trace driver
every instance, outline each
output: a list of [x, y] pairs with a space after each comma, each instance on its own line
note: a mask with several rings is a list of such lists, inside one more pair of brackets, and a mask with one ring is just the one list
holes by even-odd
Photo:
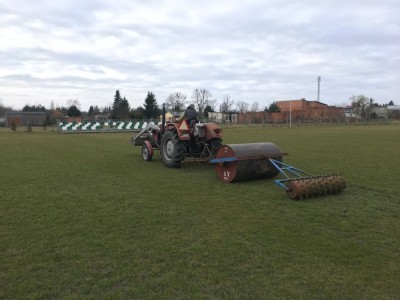
[[195, 123], [199, 123], [198, 118], [198, 113], [196, 110], [194, 105], [192, 104], [190, 104], [185, 111], [181, 114], [180, 119], [180, 120], [185, 119], [190, 125], [191, 121], [195, 121]]

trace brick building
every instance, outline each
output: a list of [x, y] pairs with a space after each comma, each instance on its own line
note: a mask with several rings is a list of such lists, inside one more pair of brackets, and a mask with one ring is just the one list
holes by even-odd
[[293, 122], [308, 122], [312, 121], [325, 122], [341, 120], [345, 119], [344, 111], [342, 107], [329, 106], [323, 103], [316, 101], [308, 101], [304, 99], [297, 100], [291, 100], [277, 101], [276, 103], [280, 109], [280, 112], [268, 112], [264, 111], [260, 112], [253, 112], [239, 113], [239, 123], [288, 123], [290, 116]]
[[388, 105], [387, 108], [388, 117], [393, 120], [393, 119], [398, 120], [400, 119], [400, 105]]
[[8, 127], [12, 125], [13, 122], [16, 126], [26, 126], [30, 124], [33, 126], [42, 126], [46, 120], [46, 112], [28, 112], [14, 111], [10, 111], [5, 113], [6, 125]]
[[276, 102], [281, 111], [281, 117], [287, 117], [291, 112], [292, 120], [321, 120], [340, 119], [344, 117], [344, 111], [342, 107], [329, 106], [326, 104], [316, 101], [308, 101], [303, 98], [298, 100], [290, 100], [278, 101]]

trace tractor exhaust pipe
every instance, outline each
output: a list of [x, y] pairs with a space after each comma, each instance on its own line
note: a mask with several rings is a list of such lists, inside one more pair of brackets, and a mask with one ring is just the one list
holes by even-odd
[[164, 135], [165, 129], [165, 122], [166, 124], [165, 115], [166, 117], [165, 103], [163, 103], [162, 112], [162, 118], [161, 131], [162, 135]]

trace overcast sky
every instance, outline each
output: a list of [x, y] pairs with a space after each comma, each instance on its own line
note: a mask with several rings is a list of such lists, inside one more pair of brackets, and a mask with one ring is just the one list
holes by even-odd
[[261, 108], [277, 100], [298, 99], [317, 100], [317, 76], [322, 76], [320, 101], [330, 105], [347, 103], [352, 95], [364, 94], [379, 103], [395, 102], [400, 105], [400, 0], [321, 0], [317, 1], [247, 0], [148, 0], [144, 1], [126, 0], [39, 0], [0, 0], [0, 104], [20, 109], [25, 105], [64, 106], [69, 99], [78, 99], [82, 110], [88, 110], [90, 105], [110, 106], [117, 88], [133, 108], [142, 105], [148, 91], [153, 91], [160, 105], [172, 92], [182, 92], [190, 98], [195, 88], [207, 88], [220, 103], [226, 94], [233, 99], [251, 103], [258, 101]]

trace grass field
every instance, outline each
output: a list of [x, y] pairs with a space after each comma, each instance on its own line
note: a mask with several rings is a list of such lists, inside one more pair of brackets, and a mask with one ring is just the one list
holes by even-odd
[[35, 128], [33, 133], [3, 129], [0, 133], [0, 299], [38, 298], [169, 298], [173, 299], [186, 298], [268, 299], [273, 298], [400, 299], [400, 160], [400, 125], [365, 126], [270, 128], [231, 128], [225, 130], [224, 143], [273, 142], [290, 155], [284, 161], [312, 173], [341, 173], [346, 179], [348, 187], [342, 194], [292, 202], [270, 179], [230, 184], [219, 183], [213, 168], [178, 170], [165, 168], [158, 157], [148, 163], [141, 159], [140, 148], [134, 148], [128, 143], [131, 133], [63, 135]]

